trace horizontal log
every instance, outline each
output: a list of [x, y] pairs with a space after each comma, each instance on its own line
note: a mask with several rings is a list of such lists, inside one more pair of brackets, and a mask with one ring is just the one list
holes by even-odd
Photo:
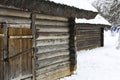
[[0, 20], [0, 22], [4, 22], [12, 24], [12, 23], [17, 24], [31, 24], [31, 20], [29, 19], [22, 18], [12, 17], [4, 17], [6, 16], [2, 17], [1, 15]]
[[32, 39], [34, 37], [30, 36], [9, 36], [9, 38], [14, 39]]
[[[70, 66], [68, 62], [67, 64], [63, 64], [59, 66], [58, 64], [56, 67], [54, 67], [49, 69], [49, 68], [44, 71], [47, 73], [40, 74], [35, 77], [39, 80], [55, 80], [61, 77], [62, 77], [72, 74], [70, 71]], [[41, 72], [36, 72], [39, 73]]]
[[35, 24], [38, 25], [46, 25], [47, 27], [47, 25], [51, 26], [49, 25], [54, 26], [66, 26], [66, 27], [70, 24], [68, 22], [64, 22], [56, 21], [42, 20], [36, 20]]
[[69, 65], [70, 65], [70, 61], [66, 61], [58, 63], [48, 66], [44, 67], [45, 68], [36, 69], [36, 76], [38, 76], [45, 73], [52, 71], [55, 69], [58, 69], [64, 66]]
[[90, 27], [92, 26], [86, 27], [76, 26], [76, 29], [79, 30], [91, 30], [96, 29], [100, 29], [100, 27], [95, 27], [97, 26], [93, 27], [94, 26]]
[[38, 54], [36, 55], [37, 59], [37, 60], [41, 60], [50, 58], [54, 57], [61, 56], [69, 55], [69, 50], [60, 50], [56, 51], [50, 52]]
[[67, 22], [68, 20], [68, 18], [62, 17], [52, 16], [40, 14], [36, 14], [36, 18], [39, 19], [41, 19], [52, 20], [59, 21], [63, 21]]
[[26, 28], [30, 29], [31, 24], [9, 24], [9, 27], [16, 28]]
[[1, 8], [0, 6], [0, 16], [10, 16], [19, 17], [30, 18], [31, 14], [30, 12], [27, 12], [15, 9], [5, 8]]
[[0, 32], [0, 37], [3, 37], [4, 35], [5, 34], [1, 34]]
[[38, 34], [38, 31], [36, 35], [41, 36], [69, 36], [69, 33], [63, 32], [39, 32]]
[[99, 47], [102, 47], [98, 44], [96, 45], [90, 45], [77, 47], [77, 51], [83, 50], [84, 48], [84, 50], [87, 49], [91, 49]]
[[37, 25], [36, 30], [37, 28], [37, 32], [69, 32], [69, 28], [67, 27], [38, 27]]
[[89, 34], [81, 34], [76, 36], [79, 37], [89, 37], [96, 36], [100, 36], [100, 34], [91, 34], [87, 33]]
[[83, 32], [79, 31], [76, 31], [77, 36], [78, 35], [83, 34], [101, 34], [101, 31], [87, 31]]
[[63, 44], [65, 45], [58, 45], [50, 46], [52, 45], [49, 46], [37, 47], [37, 54], [48, 52], [60, 50], [65, 50], [69, 48], [69, 45], [67, 44]]
[[95, 38], [101, 39], [100, 36], [87, 36], [85, 37], [77, 37], [77, 40], [82, 40], [92, 38], [94, 39]]
[[[49, 72], [49, 73], [47, 73], [47, 75], [45, 76], [45, 74], [40, 76], [36, 77], [36, 80], [56, 80], [62, 77], [65, 77], [70, 75], [73, 74], [70, 72], [69, 68], [64, 68], [57, 70], [53, 72]], [[41, 79], [41, 76], [45, 76], [46, 76]]]
[[77, 39], [76, 41], [77, 43], [81, 42], [85, 42], [94, 41], [100, 41], [100, 38], [88, 38], [86, 39]]
[[36, 46], [42, 46], [53, 45], [64, 44], [68, 44], [69, 43], [69, 39], [50, 39], [46, 40], [40, 40], [36, 41]]
[[36, 69], [45, 68], [43, 67], [49, 66], [53, 64], [60, 63], [61, 62], [68, 61], [70, 58], [70, 56], [68, 55], [64, 56], [60, 56], [47, 59], [41, 60], [37, 60], [36, 63]]
[[65, 39], [69, 38], [69, 35], [65, 35], [67, 36], [40, 36], [35, 40], [39, 40], [52, 39]]

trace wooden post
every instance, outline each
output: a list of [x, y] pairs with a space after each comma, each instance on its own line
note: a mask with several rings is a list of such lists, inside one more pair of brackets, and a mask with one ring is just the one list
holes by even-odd
[[8, 46], [8, 27], [6, 23], [3, 23], [4, 35], [4, 52], [3, 50], [4, 54], [4, 80], [9, 80], [9, 62], [8, 57], [9, 59]]
[[70, 33], [69, 44], [70, 56], [71, 68], [71, 72], [73, 72], [76, 68], [77, 61], [76, 56], [76, 35], [75, 22], [75, 18], [69, 18], [69, 35]]
[[101, 28], [101, 47], [105, 46], [104, 45], [104, 28]]
[[32, 64], [33, 68], [32, 72], [33, 74], [33, 80], [37, 79], [35, 78], [36, 74], [35, 70], [36, 60], [36, 55], [35, 51], [36, 43], [35, 44], [36, 40], [36, 29], [35, 22], [36, 16], [33, 12], [31, 15], [31, 18], [32, 22], [31, 20], [32, 24], [31, 22], [32, 34], [33, 39], [32, 42], [33, 47], [32, 45], [33, 49], [33, 53], [32, 51], [33, 55], [32, 63], [34, 64]]

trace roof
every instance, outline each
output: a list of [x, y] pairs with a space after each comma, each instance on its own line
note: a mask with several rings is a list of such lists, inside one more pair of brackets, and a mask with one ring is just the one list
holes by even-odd
[[53, 1], [53, 2], [67, 5], [76, 7], [77, 8], [86, 10], [95, 12], [99, 11], [91, 5], [88, 1], [84, 0], [51, 0], [49, 1]]
[[76, 18], [74, 17], [81, 18], [91, 19], [94, 18], [97, 14], [98, 13], [94, 11], [90, 11], [82, 9], [76, 8], [78, 7], [70, 6], [66, 5], [52, 2], [53, 1], [43, 0], [0, 0], [0, 4], [3, 8], [3, 6], [9, 8], [9, 7], [12, 8], [18, 8], [18, 9], [32, 12], [36, 12], [38, 13], [51, 15], [58, 16], [67, 17], [71, 17]]
[[100, 15], [99, 14], [93, 19], [88, 20], [86, 19], [76, 19], [76, 23], [83, 23], [96, 24], [109, 25], [111, 25], [107, 20]]

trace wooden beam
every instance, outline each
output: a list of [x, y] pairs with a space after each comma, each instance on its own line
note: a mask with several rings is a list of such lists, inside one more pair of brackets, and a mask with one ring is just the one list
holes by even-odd
[[33, 50], [32, 54], [33, 52], [32, 56], [33, 54], [32, 63], [32, 69], [33, 67], [32, 72], [33, 76], [33, 80], [36, 80], [36, 71], [35, 73], [36, 67], [36, 52], [35, 54], [36, 50], [35, 52], [36, 42], [36, 29], [35, 22], [36, 16], [33, 12], [33, 14], [31, 14], [31, 20], [32, 24], [31, 22], [32, 33], [32, 37], [33, 37], [32, 41], [33, 47], [32, 45], [33, 49]]
[[4, 34], [4, 80], [9, 80], [9, 64], [8, 57], [9, 59], [8, 46], [8, 25], [5, 23], [1, 23], [3, 24]]
[[104, 28], [101, 28], [101, 45], [103, 48], [104, 44]]
[[31, 13], [29, 12], [19, 10], [15, 9], [6, 8], [0, 7], [0, 16], [10, 16], [17, 17], [30, 18]]
[[76, 33], [75, 22], [75, 18], [69, 18], [69, 22], [68, 20], [69, 24], [69, 34], [70, 32], [69, 45], [70, 55], [70, 59], [71, 65], [70, 63], [71, 67], [70, 70], [71, 68], [71, 72], [73, 72], [76, 68], [77, 61], [76, 54]]
[[46, 15], [40, 14], [36, 14], [36, 18], [39, 19], [41, 19], [52, 20], [59, 21], [63, 21], [67, 22], [68, 20], [68, 18], [61, 17], [53, 16]]

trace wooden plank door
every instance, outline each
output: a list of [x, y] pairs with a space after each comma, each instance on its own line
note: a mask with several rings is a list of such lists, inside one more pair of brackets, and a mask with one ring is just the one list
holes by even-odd
[[1, 22], [0, 24], [0, 80], [3, 80], [4, 78], [3, 74], [4, 75], [3, 73], [4, 71], [3, 65], [4, 67], [3, 62], [3, 27]]

